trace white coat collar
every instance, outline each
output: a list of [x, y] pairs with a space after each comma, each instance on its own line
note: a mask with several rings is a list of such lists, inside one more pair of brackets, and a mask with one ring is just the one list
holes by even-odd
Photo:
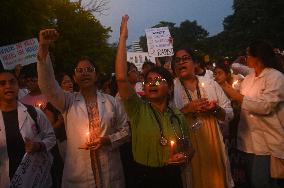
[[[27, 108], [24, 106], [26, 105], [24, 105], [18, 101], [17, 104], [18, 120], [19, 129], [20, 131], [26, 119], [28, 114], [27, 112]], [[0, 115], [2, 116], [0, 117], [3, 121], [2, 110]]]

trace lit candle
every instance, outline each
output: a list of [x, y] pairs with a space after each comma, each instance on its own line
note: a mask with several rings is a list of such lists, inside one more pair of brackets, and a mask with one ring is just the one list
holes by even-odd
[[38, 103], [37, 102], [35, 106], [39, 108], [41, 108], [42, 104], [43, 103], [39, 102]]
[[173, 157], [174, 153], [174, 147], [175, 143], [172, 139], [170, 142], [170, 159]]
[[238, 80], [237, 80], [233, 82], [232, 86], [235, 90], [235, 86], [238, 84]]
[[204, 82], [202, 82], [201, 85], [203, 88], [205, 86]]
[[89, 134], [91, 133], [87, 132], [86, 135], [86, 143], [88, 144], [90, 142], [90, 138]]

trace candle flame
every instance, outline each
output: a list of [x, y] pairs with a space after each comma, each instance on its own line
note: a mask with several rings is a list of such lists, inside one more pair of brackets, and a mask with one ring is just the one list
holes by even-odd
[[234, 89], [235, 86], [238, 82], [238, 80], [237, 80], [233, 82], [232, 86]]
[[88, 137], [90, 133], [88, 132], [86, 134]]
[[38, 102], [38, 104], [37, 102], [35, 106], [39, 108], [41, 108], [42, 105], [44, 105], [40, 102]]
[[201, 85], [203, 88], [205, 86], [204, 82], [202, 82]]
[[176, 143], [172, 140], [171, 142], [170, 140], [170, 144], [173, 145]]

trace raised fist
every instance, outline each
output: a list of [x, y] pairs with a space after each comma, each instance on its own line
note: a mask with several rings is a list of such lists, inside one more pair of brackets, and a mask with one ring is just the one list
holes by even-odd
[[59, 36], [59, 33], [54, 29], [44, 29], [46, 30], [41, 30], [39, 34], [39, 45], [49, 46], [51, 44], [55, 41], [56, 41]]

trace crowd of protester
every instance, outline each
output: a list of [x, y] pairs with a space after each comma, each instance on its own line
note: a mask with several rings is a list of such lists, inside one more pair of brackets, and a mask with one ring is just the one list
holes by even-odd
[[43, 187], [84, 188], [90, 187], [99, 188], [149, 188], [154, 187], [177, 188], [279, 188], [284, 186], [284, 56], [267, 42], [259, 40], [249, 44], [244, 55], [231, 62], [226, 60], [214, 63], [206, 63], [189, 48], [175, 49], [174, 57], [163, 59], [156, 58], [156, 63], [146, 61], [140, 70], [132, 63], [126, 61], [126, 43], [128, 35], [127, 23], [128, 15], [122, 17], [115, 64], [115, 74], [100, 74], [95, 63], [91, 58], [83, 56], [76, 61], [73, 74], [55, 73], [49, 53], [49, 46], [55, 42], [60, 35], [55, 29], [46, 29], [39, 32], [38, 62], [24, 67], [17, 66], [15, 71], [1, 70], [0, 75], [0, 187], [9, 187], [25, 154], [48, 153], [53, 162], [49, 174], [51, 180], [45, 183]]

